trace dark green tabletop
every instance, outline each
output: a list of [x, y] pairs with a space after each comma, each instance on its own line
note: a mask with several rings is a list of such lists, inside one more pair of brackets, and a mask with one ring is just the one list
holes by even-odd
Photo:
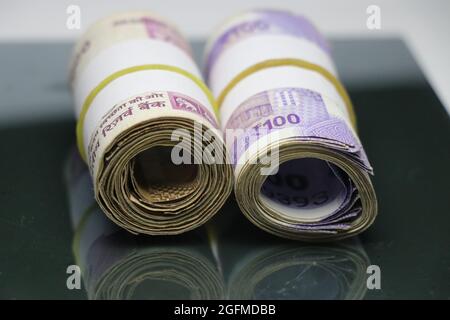
[[[232, 198], [210, 225], [180, 237], [164, 238], [132, 237], [120, 231], [103, 238], [86, 256], [81, 265], [83, 272], [95, 273], [95, 277], [85, 278], [80, 290], [66, 288], [67, 267], [76, 263], [77, 253], [72, 250], [74, 232], [71, 224], [68, 194], [63, 172], [65, 164], [75, 143], [75, 125], [70, 94], [66, 86], [67, 65], [71, 44], [0, 44], [0, 51], [0, 278], [0, 299], [79, 299], [101, 297], [101, 290], [112, 288], [120, 294], [123, 286], [127, 288], [125, 297], [151, 298], [193, 298], [204, 297], [278, 299], [361, 299], [399, 298], [450, 299], [450, 170], [450, 125], [449, 116], [423, 75], [407, 47], [400, 39], [380, 40], [333, 40], [334, 56], [341, 78], [348, 89], [356, 109], [360, 136], [375, 172], [373, 180], [379, 201], [379, 215], [372, 227], [354, 240], [335, 243], [313, 245], [279, 239], [261, 232], [245, 220]], [[381, 289], [367, 289], [367, 267], [377, 265], [381, 272]], [[202, 43], [193, 43], [197, 56], [201, 52]]]

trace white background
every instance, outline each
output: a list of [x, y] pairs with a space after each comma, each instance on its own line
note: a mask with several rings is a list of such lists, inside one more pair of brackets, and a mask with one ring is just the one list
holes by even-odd
[[[10, 0], [12, 1], [0, 0], [0, 42], [37, 42], [74, 41], [92, 22], [101, 17], [120, 10], [139, 9], [151, 10], [173, 22], [190, 38], [204, 38], [225, 19], [245, 9], [259, 7], [287, 8], [303, 14], [312, 20], [326, 36], [335, 38], [368, 37], [384, 37], [401, 36], [406, 42], [441, 100], [450, 113], [450, 0], [371, 0], [342, 0], [338, 1], [328, 0], [284, 0], [280, 1], [270, 0], [226, 0], [222, 1], [212, 0], [130, 0], [123, 1], [103, 0], [96, 1], [92, 0], [42, 0], [38, 1]], [[81, 30], [68, 30], [66, 26], [67, 8], [71, 4], [78, 5], [81, 9]], [[367, 7], [372, 4], [381, 7], [381, 30], [370, 30], [366, 27]]]

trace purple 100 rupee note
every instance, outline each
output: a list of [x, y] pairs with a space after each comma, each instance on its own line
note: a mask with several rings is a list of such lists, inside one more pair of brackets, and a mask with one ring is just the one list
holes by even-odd
[[370, 172], [372, 170], [362, 146], [357, 138], [344, 120], [330, 114], [320, 93], [308, 89], [296, 88], [279, 88], [258, 93], [246, 100], [235, 110], [225, 125], [225, 129], [230, 130], [244, 129], [240, 135], [236, 135], [234, 141], [226, 141], [230, 152], [231, 158], [235, 164], [252, 143], [275, 131], [291, 128], [299, 142], [314, 139], [328, 144], [334, 148], [340, 149], [355, 160], [361, 162], [361, 166], [365, 168]]

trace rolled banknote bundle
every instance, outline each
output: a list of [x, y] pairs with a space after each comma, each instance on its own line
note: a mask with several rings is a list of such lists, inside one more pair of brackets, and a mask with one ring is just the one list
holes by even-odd
[[226, 160], [226, 153], [216, 114], [215, 103], [211, 93], [202, 80], [201, 75], [191, 55], [189, 46], [176, 29], [165, 21], [146, 12], [127, 12], [108, 17], [94, 24], [76, 44], [70, 68], [70, 81], [75, 102], [75, 111], [77, 118], [77, 139], [79, 151], [89, 168], [93, 181], [96, 200], [105, 214], [118, 225], [133, 233], [155, 234], [177, 234], [194, 228], [206, 222], [223, 204], [232, 189], [232, 169]]
[[376, 196], [369, 176], [373, 171], [357, 134], [355, 117], [350, 98], [338, 78], [327, 43], [310, 22], [303, 17], [285, 11], [267, 10], [254, 10], [235, 17], [223, 25], [207, 44], [205, 70], [207, 81], [218, 102], [223, 133], [234, 168], [236, 198], [242, 211], [256, 225], [269, 232], [283, 237], [305, 240], [325, 240], [342, 238], [354, 235], [364, 230], [374, 221], [377, 211]]

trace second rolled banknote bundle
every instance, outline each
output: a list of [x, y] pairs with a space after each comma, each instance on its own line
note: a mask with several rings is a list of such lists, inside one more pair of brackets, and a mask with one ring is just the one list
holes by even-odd
[[344, 238], [365, 230], [374, 221], [377, 211], [376, 196], [369, 176], [372, 170], [357, 134], [355, 117], [352, 105], [347, 93], [339, 80], [326, 42], [309, 21], [301, 16], [282, 11], [266, 10], [255, 10], [240, 15], [228, 21], [209, 41], [206, 54], [206, 70], [207, 82], [218, 102], [223, 133], [234, 167], [236, 199], [242, 211], [254, 224], [271, 233], [288, 238], [308, 240], [322, 240]]
[[[88, 165], [93, 181], [96, 200], [107, 216], [117, 224], [133, 233], [156, 234], [177, 234], [194, 228], [206, 222], [222, 205], [232, 190], [232, 169], [228, 162], [212, 96], [203, 81], [186, 42], [176, 29], [166, 22], [146, 12], [127, 12], [103, 19], [90, 28], [76, 45], [70, 69], [70, 78], [75, 104], [77, 119], [77, 140], [80, 153]], [[175, 148], [179, 140], [189, 141], [195, 133], [204, 139], [192, 139], [192, 145], [182, 150]], [[204, 152], [208, 147], [221, 152]]]

